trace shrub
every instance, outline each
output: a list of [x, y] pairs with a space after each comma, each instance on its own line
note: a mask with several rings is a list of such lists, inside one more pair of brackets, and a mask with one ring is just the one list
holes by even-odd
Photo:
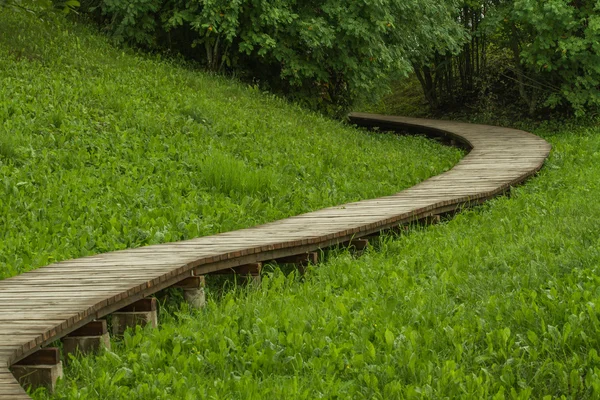
[[[456, 18], [470, 34], [470, 40], [465, 42], [459, 54], [450, 54], [443, 45], [433, 57], [428, 55], [414, 64], [416, 75], [421, 83], [426, 98], [433, 109], [455, 104], [463, 104], [467, 101], [480, 101], [488, 95], [488, 89], [495, 86], [500, 95], [511, 100], [516, 92], [521, 104], [532, 115], [545, 107], [560, 108], [581, 115], [587, 110], [597, 109], [600, 103], [600, 4], [591, 0], [465, 0], [459, 9], [455, 10]], [[510, 83], [497, 88], [501, 80]]]
[[433, 0], [383, 0], [376, 2], [347, 2], [339, 0], [314, 0], [299, 2], [287, 0], [264, 1], [260, 0], [204, 0], [194, 1], [172, 0], [102, 0], [95, 6], [86, 9], [101, 11], [108, 30], [118, 40], [157, 49], [166, 48], [176, 50], [203, 62], [211, 70], [229, 69], [245, 77], [256, 79], [269, 88], [332, 114], [342, 114], [361, 94], [376, 97], [387, 88], [386, 78], [392, 73], [407, 74], [411, 68], [411, 60], [437, 48], [455, 51], [463, 34], [450, 12], [455, 7], [454, 0], [437, 1]]
[[528, 68], [541, 76], [543, 83], [553, 89], [546, 103], [551, 106], [569, 105], [580, 115], [587, 109], [597, 108], [600, 104], [600, 5], [597, 1], [585, 0], [570, 1], [560, 0], [516, 0], [513, 5], [511, 16], [514, 24], [518, 25], [528, 40], [521, 50], [521, 60]]

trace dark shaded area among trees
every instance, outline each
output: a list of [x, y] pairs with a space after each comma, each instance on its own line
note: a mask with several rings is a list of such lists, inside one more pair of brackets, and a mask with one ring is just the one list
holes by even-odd
[[495, 96], [502, 105], [521, 108], [531, 115], [552, 109], [581, 115], [587, 111], [596, 110], [600, 104], [600, 5], [597, 1], [585, 0], [571, 1], [559, 0], [466, 0], [457, 11], [456, 17], [469, 35], [458, 54], [440, 50], [423, 63], [415, 64], [415, 72], [430, 106], [434, 111], [470, 102], [481, 101], [490, 96]]

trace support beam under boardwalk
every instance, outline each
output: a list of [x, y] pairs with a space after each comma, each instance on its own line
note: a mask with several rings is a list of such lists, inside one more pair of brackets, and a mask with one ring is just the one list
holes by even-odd
[[318, 263], [319, 259], [319, 252], [308, 252], [304, 253], [280, 258], [272, 260], [278, 264], [294, 264], [302, 276], [304, 274], [308, 265], [314, 265]]
[[111, 346], [110, 341], [110, 336], [108, 332], [106, 320], [96, 320], [98, 321], [93, 321], [82, 327], [72, 332], [67, 336], [62, 338], [63, 348], [63, 353], [65, 356], [65, 360], [68, 360], [68, 355], [70, 354], [77, 355], [78, 353], [85, 354], [97, 353], [96, 352], [103, 348], [110, 350]]
[[10, 369], [14, 376], [23, 387], [30, 387], [34, 390], [41, 387], [47, 388], [50, 392], [54, 392], [58, 378], [62, 378], [63, 374], [63, 367], [60, 358], [60, 353], [58, 348], [45, 348], [38, 351], [15, 364]]
[[149, 325], [156, 328], [158, 324], [157, 315], [157, 302], [155, 298], [145, 298], [123, 308], [112, 314], [112, 332], [113, 336], [121, 336], [125, 332], [127, 328], [133, 328], [138, 325], [143, 326]]
[[205, 285], [205, 276], [194, 276], [185, 279], [179, 282], [172, 287], [179, 288], [183, 290], [184, 298], [189, 305], [194, 308], [199, 309], [203, 308], [206, 304]]
[[260, 284], [261, 280], [260, 273], [262, 269], [262, 263], [252, 263], [213, 272], [208, 275], [229, 275], [233, 274], [241, 276], [240, 283], [251, 283]]

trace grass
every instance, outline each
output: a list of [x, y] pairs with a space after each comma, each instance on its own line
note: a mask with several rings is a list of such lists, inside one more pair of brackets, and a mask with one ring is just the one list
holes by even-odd
[[599, 315], [600, 305], [600, 213], [597, 201], [600, 195], [600, 128], [563, 125], [538, 127], [533, 131], [549, 140], [555, 148], [540, 176], [513, 190], [510, 197], [501, 197], [438, 225], [425, 228], [414, 227], [406, 236], [385, 238], [376, 249], [357, 259], [343, 252], [311, 270], [304, 282], [275, 270], [266, 274], [261, 289], [227, 292], [220, 302], [210, 301], [203, 312], [189, 311], [185, 306], [163, 309], [160, 328], [132, 330], [111, 352], [74, 361], [54, 399], [152, 398], [169, 399], [219, 398], [253, 399], [374, 398], [398, 399], [465, 398], [521, 399], [536, 398], [592, 399], [600, 397]]
[[[434, 227], [411, 229], [406, 235], [386, 238], [360, 259], [342, 252], [310, 271], [304, 280], [276, 269], [266, 273], [260, 290], [233, 289], [198, 313], [183, 305], [162, 309], [160, 328], [130, 330], [111, 352], [72, 361], [53, 399], [194, 399], [198, 398], [273, 399], [353, 398], [590, 399], [600, 398], [600, 277], [600, 180], [600, 127], [558, 123], [521, 127], [543, 136], [553, 144], [553, 153], [539, 176], [510, 193]], [[69, 104], [75, 110], [57, 114], [58, 101], [51, 112], [23, 94], [18, 103], [22, 117], [4, 120], [4, 126], [26, 120], [8, 132], [24, 132], [3, 151], [2, 174], [12, 209], [3, 208], [4, 223], [27, 216], [27, 222], [7, 226], [1, 257], [18, 248], [59, 258], [211, 232], [280, 217], [305, 205], [316, 206], [315, 195], [324, 204], [352, 198], [356, 185], [368, 195], [373, 185], [385, 192], [379, 172], [394, 186], [392, 165], [403, 170], [415, 161], [409, 152], [427, 150], [428, 142], [416, 139], [417, 151], [401, 139], [368, 135], [319, 118], [252, 90], [155, 60], [117, 52], [81, 27], [69, 27], [67, 38], [51, 56], [45, 47], [30, 58], [5, 55], [14, 43], [0, 45], [4, 94], [7, 81], [22, 79], [9, 90], [16, 91], [30, 79], [42, 94], [57, 79], [64, 87], [73, 58], [88, 65], [83, 71], [99, 74], [93, 84], [78, 78], [84, 89], [70, 88], [81, 99]], [[87, 111], [94, 118], [83, 118], [84, 94], [107, 86], [118, 85]], [[203, 215], [197, 229], [187, 231], [184, 215]], [[404, 163], [396, 157], [390, 164], [385, 157], [404, 148], [407, 152]], [[210, 97], [201, 90], [181, 91], [195, 83], [210, 86]], [[23, 22], [11, 19], [0, 27], [14, 32]], [[151, 101], [143, 102], [145, 86], [160, 83], [159, 91], [146, 91]], [[32, 63], [49, 74], [45, 80], [32, 72]], [[14, 247], [18, 229], [24, 229], [22, 247]], [[69, 54], [55, 71], [50, 66], [63, 53]], [[249, 175], [248, 180], [236, 181], [237, 168]], [[87, 195], [79, 201], [67, 201], [69, 189], [76, 196]], [[220, 167], [213, 167], [206, 154], [208, 148]], [[16, 274], [22, 263], [4, 263]], [[55, 124], [66, 131], [59, 134], [47, 127]], [[138, 228], [139, 238], [131, 241], [130, 230]], [[33, 39], [21, 43], [36, 50]], [[34, 196], [40, 185], [48, 194]], [[108, 67], [98, 61], [106, 52]], [[81, 53], [70, 54], [74, 42]], [[49, 132], [39, 136], [39, 125]], [[40, 391], [35, 398], [50, 398]]]
[[112, 47], [106, 38], [81, 25], [49, 17], [44, 21], [6, 9], [0, 10], [0, 280], [57, 261], [126, 248], [197, 237], [247, 227], [328, 206], [394, 193], [451, 167], [462, 154], [422, 138], [367, 133], [311, 113], [252, 87], [194, 70], [181, 62]]

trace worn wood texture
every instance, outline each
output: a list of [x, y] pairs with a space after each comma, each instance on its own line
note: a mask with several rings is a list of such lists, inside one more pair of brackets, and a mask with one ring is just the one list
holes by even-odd
[[255, 227], [181, 242], [163, 244], [102, 254], [53, 264], [0, 282], [0, 400], [29, 398], [8, 371], [8, 367], [44, 346], [95, 320], [195, 275], [227, 270], [243, 265], [298, 255], [341, 244], [413, 221], [475, 205], [504, 192], [536, 173], [542, 166], [551, 148], [547, 142], [529, 133], [512, 129], [455, 122], [416, 119], [356, 113], [349, 116], [356, 125], [411, 131], [447, 137], [471, 149], [470, 153], [451, 170], [394, 195], [332, 207]]

